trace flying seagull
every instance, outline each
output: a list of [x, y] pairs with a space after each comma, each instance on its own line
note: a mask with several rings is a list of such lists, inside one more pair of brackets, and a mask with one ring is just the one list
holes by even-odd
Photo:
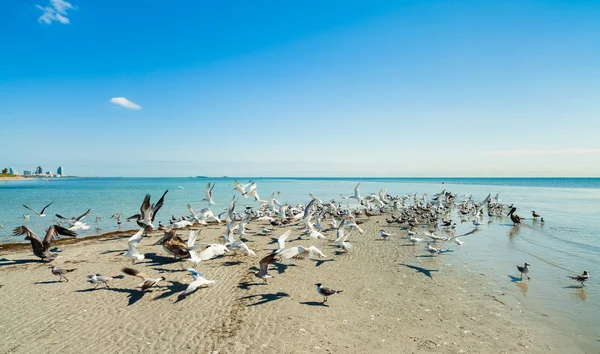
[[141, 227], [147, 228], [154, 229], [153, 222], [156, 216], [156, 214], [163, 205], [165, 196], [169, 190], [166, 190], [162, 196], [156, 204], [150, 204], [150, 194], [146, 194], [146, 195], [140, 208], [140, 214], [135, 214], [127, 219], [136, 219], [137, 224]]
[[255, 272], [255, 276], [263, 280], [264, 283], [267, 283], [267, 278], [271, 278], [274, 276], [269, 275], [268, 272], [268, 268], [270, 264], [274, 263], [279, 261], [279, 255], [275, 253], [273, 253], [265, 257], [260, 260], [259, 265], [260, 270], [257, 272]]
[[64, 269], [58, 268], [54, 265], [50, 266], [52, 274], [59, 276], [59, 282], [62, 282], [63, 277], [67, 282], [69, 281], [64, 275], [67, 273], [72, 272], [77, 269], [76, 268], [70, 269]]
[[127, 258], [132, 258], [132, 265], [136, 260], [140, 261], [145, 258], [144, 254], [139, 253], [137, 248], [143, 237], [144, 228], [140, 228], [140, 230], [128, 239], [128, 251], [119, 253], [114, 256], [123, 256]]
[[211, 284], [217, 282], [214, 280], [208, 280], [202, 276], [203, 275], [198, 272], [193, 268], [189, 268], [186, 270], [190, 273], [188, 275], [192, 276], [193, 280], [188, 286], [184, 293], [184, 295], [186, 295], [192, 292], [198, 288], [202, 286]]
[[317, 286], [317, 293], [323, 296], [324, 296], [323, 304], [326, 302], [329, 296], [343, 292], [342, 290], [336, 290], [330, 289], [326, 287], [323, 287], [321, 283], [314, 284]]
[[216, 184], [212, 184], [212, 188], [210, 181], [205, 188], [205, 192], [206, 198], [202, 199], [202, 201], [208, 201], [210, 207], [211, 204], [215, 204], [215, 203], [212, 198], [212, 192]]
[[132, 268], [124, 267], [126, 268], [122, 268], [122, 271], [126, 274], [142, 278], [145, 281], [137, 286], [140, 287], [142, 291], [147, 289], [153, 286], [158, 284], [161, 281], [167, 280], [163, 277], [155, 278], [151, 278], [150, 276], [145, 273], [140, 272]]
[[58, 225], [52, 225], [47, 231], [43, 241], [32, 231], [26, 226], [22, 225], [13, 230], [13, 236], [26, 235], [25, 240], [30, 240], [32, 247], [33, 253], [44, 261], [49, 263], [57, 256], [49, 251], [52, 242], [57, 235], [76, 237], [76, 233]]
[[45, 211], [49, 206], [53, 204], [53, 202], [51, 202], [42, 209], [41, 212], [39, 212], [26, 205], [23, 204], [24, 207], [32, 211], [37, 214], [37, 215], [41, 217], [45, 217], [46, 216]]
[[60, 219], [66, 220], [74, 223], [79, 222], [88, 215], [92, 214], [90, 212], [91, 209], [88, 209], [86, 212], [77, 217], [67, 218], [59, 214], [55, 214], [56, 217]]

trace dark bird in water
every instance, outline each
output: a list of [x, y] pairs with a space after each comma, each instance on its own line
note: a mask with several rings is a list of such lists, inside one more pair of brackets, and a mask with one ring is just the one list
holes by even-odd
[[327, 300], [329, 296], [343, 292], [342, 290], [336, 290], [330, 289], [326, 287], [323, 287], [321, 283], [318, 283], [314, 285], [318, 286], [317, 287], [317, 293], [325, 297], [324, 298], [323, 303], [327, 302]]
[[532, 211], [532, 215], [534, 219], [540, 217], [540, 215], [534, 211]]
[[48, 262], [52, 261], [57, 256], [49, 251], [52, 242], [57, 235], [74, 237], [78, 234], [61, 226], [57, 225], [52, 225], [47, 231], [43, 241], [32, 231], [27, 227], [23, 225], [16, 228], [12, 231], [14, 236], [22, 235], [26, 235], [25, 240], [30, 240], [34, 255], [42, 259], [43, 261]]
[[41, 217], [45, 217], [46, 216], [45, 211], [49, 206], [53, 204], [53, 202], [51, 202], [42, 209], [41, 212], [39, 212], [26, 205], [22, 205], [26, 208], [32, 211], [37, 214], [37, 215]]
[[584, 285], [584, 282], [588, 280], [590, 277], [589, 272], [586, 270], [582, 272], [584, 273], [580, 275], [570, 276], [567, 277], [569, 278], [575, 280], [581, 283], [581, 287], [585, 286]]
[[63, 277], [66, 281], [66, 282], [70, 281], [64, 275], [70, 272], [72, 272], [77, 269], [76, 268], [72, 269], [64, 269], [58, 268], [54, 265], [53, 265], [50, 267], [53, 275], [59, 276], [59, 282], [62, 282]]
[[146, 195], [140, 208], [140, 214], [136, 214], [126, 219], [136, 219], [137, 224], [141, 227], [148, 228], [152, 231], [154, 229], [153, 222], [156, 216], [156, 214], [163, 205], [165, 196], [169, 190], [166, 190], [162, 196], [156, 204], [150, 204], [150, 194], [146, 194]]
[[526, 263], [524, 263], [524, 266], [520, 266], [518, 265], [516, 266], [519, 271], [521, 274], [521, 280], [523, 275], [524, 273], [527, 277], [527, 279], [530, 279], [530, 277], [528, 276], [530, 264]]
[[138, 277], [143, 279], [145, 281], [137, 286], [141, 287], [142, 291], [147, 289], [153, 286], [158, 284], [161, 281], [167, 280], [163, 277], [155, 278], [151, 278], [150, 276], [145, 273], [140, 272], [132, 268], [124, 267], [126, 268], [122, 268], [122, 271], [126, 274]]
[[516, 208], [517, 207], [512, 207], [507, 215], [508, 216], [510, 216], [512, 222], [516, 225], [520, 225], [521, 223], [521, 218], [519, 215], [515, 214]]
[[257, 278], [263, 279], [263, 283], [267, 283], [267, 278], [271, 278], [274, 276], [269, 275], [268, 272], [268, 268], [270, 264], [280, 261], [280, 257], [277, 253], [273, 253], [263, 258], [259, 261], [259, 271], [254, 273]]

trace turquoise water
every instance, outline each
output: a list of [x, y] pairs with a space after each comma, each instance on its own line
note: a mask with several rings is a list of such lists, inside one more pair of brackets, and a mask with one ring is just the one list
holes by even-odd
[[[277, 198], [281, 203], [307, 202], [311, 192], [323, 200], [335, 199], [340, 201], [339, 194], [350, 195], [358, 180], [362, 181], [361, 194], [376, 192], [385, 187], [390, 195], [424, 194], [432, 195], [446, 189], [458, 194], [472, 194], [475, 200], [482, 200], [490, 193], [500, 193], [500, 200], [506, 204], [514, 204], [518, 209], [517, 213], [526, 219], [521, 227], [515, 228], [508, 218], [498, 219], [481, 227], [477, 233], [462, 238], [466, 245], [459, 249], [453, 245], [446, 246], [456, 250], [443, 256], [443, 261], [478, 274], [483, 273], [489, 278], [489, 289], [482, 290], [496, 295], [503, 294], [505, 301], [521, 311], [548, 315], [547, 322], [579, 337], [585, 348], [598, 348], [600, 341], [600, 289], [595, 277], [600, 277], [600, 178], [399, 178], [255, 178], [261, 199], [268, 199], [272, 192], [282, 192]], [[0, 225], [0, 242], [7, 242], [11, 229], [24, 223], [39, 234], [54, 220], [55, 212], [64, 216], [77, 216], [91, 208], [92, 214], [86, 220], [92, 227], [90, 231], [80, 233], [81, 237], [116, 230], [116, 222], [109, 217], [116, 212], [129, 216], [136, 213], [145, 194], [150, 192], [153, 203], [166, 189], [170, 190], [156, 219], [167, 223], [171, 215], [179, 216], [188, 214], [186, 206], [190, 203], [196, 210], [205, 207], [204, 188], [208, 182], [216, 183], [213, 193], [216, 204], [210, 208], [217, 214], [226, 208], [228, 200], [234, 195], [232, 178], [78, 178], [70, 179], [0, 181]], [[531, 281], [521, 283], [510, 277], [519, 276], [515, 264], [532, 263]], [[584, 269], [590, 271], [591, 277], [584, 290], [574, 287], [579, 284], [567, 279], [567, 275], [580, 274]], [[54, 204], [47, 211], [48, 217], [41, 218], [21, 206], [26, 204], [38, 210], [53, 200]], [[457, 235], [473, 230], [471, 223], [461, 224], [458, 217], [453, 220], [458, 223]], [[541, 214], [547, 222], [542, 224], [531, 219], [532, 209]], [[239, 198], [238, 205], [258, 205], [254, 200]], [[122, 222], [125, 229], [135, 228], [135, 224]], [[98, 225], [93, 220], [99, 214], [103, 219]], [[23, 221], [24, 213], [31, 214], [30, 221]], [[250, 179], [239, 177], [238, 182], [245, 183]], [[420, 258], [415, 262], [428, 262]]]

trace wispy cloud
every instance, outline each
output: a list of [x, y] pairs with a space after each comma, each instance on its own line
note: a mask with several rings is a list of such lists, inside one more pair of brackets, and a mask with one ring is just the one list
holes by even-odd
[[110, 99], [111, 103], [130, 109], [137, 110], [141, 109], [141, 106], [138, 105], [129, 100], [124, 97], [117, 97]]
[[37, 8], [43, 11], [43, 15], [38, 18], [38, 22], [43, 23], [50, 24], [54, 21], [57, 21], [63, 24], [69, 24], [70, 22], [69, 18], [67, 18], [67, 10], [75, 9], [71, 3], [63, 0], [50, 0], [50, 6], [45, 7], [38, 5], [36, 5]]
[[483, 154], [488, 155], [528, 155], [532, 156], [549, 155], [581, 155], [600, 154], [600, 148], [566, 148], [564, 149], [559, 149], [537, 150], [502, 150], [484, 151]]

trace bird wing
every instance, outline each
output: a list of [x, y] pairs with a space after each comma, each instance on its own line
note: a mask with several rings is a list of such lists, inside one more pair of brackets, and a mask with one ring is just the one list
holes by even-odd
[[45, 251], [49, 249], [51, 245], [52, 240], [53, 241], [57, 234], [65, 236], [67, 236], [74, 237], [78, 235], [74, 232], [59, 225], [52, 225], [47, 231], [43, 241], [42, 243], [44, 250]]
[[210, 199], [211, 193], [211, 184], [210, 182], [206, 185], [205, 190], [206, 199]]
[[133, 235], [128, 239], [128, 243], [136, 245], [140, 243], [142, 239], [145, 228], [140, 228], [140, 230]]
[[197, 231], [190, 230], [189, 236], [186, 242], [187, 247], [194, 247], [197, 237], [199, 234], [201, 230], [197, 230]]
[[15, 236], [22, 235], [26, 234], [25, 240], [30, 240], [34, 254], [38, 253], [42, 253], [44, 251], [43, 247], [42, 242], [36, 234], [27, 227], [23, 225], [22, 226], [16, 227], [13, 231], [13, 235]]
[[148, 216], [151, 211], [151, 207], [150, 200], [151, 197], [150, 194], [146, 194], [146, 195], [140, 208], [140, 214], [142, 219], [147, 219]]
[[358, 196], [360, 192], [360, 188], [361, 182], [359, 182], [354, 189], [355, 193], [355, 196]]
[[132, 268], [126, 267], [125, 267], [121, 269], [126, 274], [134, 276], [139, 277], [145, 280], [146, 279], [150, 278], [150, 276], [145, 273], [137, 271], [137, 270]]
[[276, 254], [271, 254], [259, 260], [259, 265], [260, 269], [259, 272], [259, 276], [263, 276], [267, 274], [268, 272], [268, 265], [276, 262], [279, 261], [279, 256]]
[[159, 209], [163, 206], [164, 200], [165, 195], [167, 194], [168, 190], [166, 190], [158, 201], [155, 205], [153, 205], [151, 212], [151, 221], [154, 221], [155, 216]]
[[24, 207], [32, 211], [38, 215], [42, 214], [41, 213], [31, 208], [26, 205], [23, 204]]
[[86, 212], [79, 216], [74, 219], [74, 221], [79, 221], [86, 217], [86, 216], [90, 214], [90, 210], [92, 209], [88, 209]]
[[291, 233], [291, 230], [288, 230], [280, 236], [279, 237], [277, 243], [278, 241], [278, 248], [279, 250], [283, 250], [285, 247], [285, 242]]
[[43, 208], [40, 213], [40, 214], [44, 214], [45, 210], [51, 205], [55, 202], [52, 202], [50, 203]]
[[68, 218], [65, 217], [59, 214], [55, 214], [56, 217], [60, 219], [72, 221], [72, 219]]

